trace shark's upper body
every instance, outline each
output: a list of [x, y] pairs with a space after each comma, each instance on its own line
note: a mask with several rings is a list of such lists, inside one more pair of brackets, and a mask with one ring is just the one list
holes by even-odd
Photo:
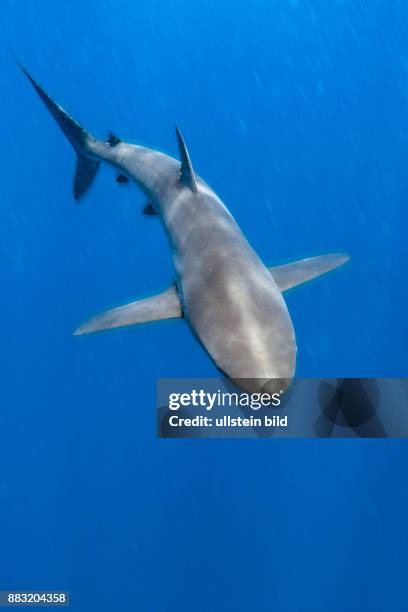
[[74, 189], [75, 199], [80, 198], [89, 186], [101, 161], [106, 161], [118, 169], [122, 182], [130, 179], [139, 185], [148, 197], [150, 214], [158, 214], [163, 224], [170, 243], [176, 274], [176, 286], [157, 296], [108, 311], [87, 322], [75, 332], [80, 334], [147, 321], [184, 316], [220, 370], [248, 391], [283, 392], [295, 373], [296, 345], [292, 322], [283, 297], [282, 291], [341, 265], [348, 257], [343, 255], [327, 255], [268, 269], [250, 246], [233, 217], [216, 194], [193, 170], [190, 158], [181, 133], [176, 130], [181, 161], [151, 149], [125, 143], [111, 135], [108, 142], [97, 140], [82, 128], [42, 90], [40, 86], [26, 73], [43, 101], [75, 148], [78, 158]]
[[296, 347], [293, 326], [283, 297], [272, 275], [250, 246], [233, 217], [212, 189], [195, 174], [193, 187], [180, 180], [180, 161], [149, 149], [120, 142], [113, 147], [106, 143], [91, 140], [87, 146], [89, 154], [109, 162], [139, 185], [144, 191], [163, 224], [169, 240], [176, 272], [176, 281], [184, 315], [214, 361], [227, 376], [254, 390], [261, 390], [272, 379], [276, 379], [276, 386], [285, 388], [293, 376], [295, 367]]

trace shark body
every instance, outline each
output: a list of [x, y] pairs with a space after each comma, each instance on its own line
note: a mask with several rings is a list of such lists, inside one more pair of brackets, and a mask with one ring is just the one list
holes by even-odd
[[77, 152], [77, 165], [74, 183], [74, 199], [80, 199], [88, 189], [102, 160], [119, 170], [118, 182], [133, 181], [145, 192], [149, 203], [144, 212], [159, 215], [167, 234], [176, 272], [176, 284], [161, 294], [107, 311], [86, 322], [75, 331], [77, 335], [161, 319], [185, 318], [219, 369], [242, 388], [251, 392], [283, 393], [294, 376], [296, 359], [296, 344], [293, 326], [282, 292], [337, 267], [347, 261], [348, 256], [343, 254], [324, 255], [268, 269], [249, 244], [230, 212], [210, 187], [194, 172], [188, 151], [180, 131], [175, 128], [181, 161], [151, 149], [123, 142], [112, 133], [107, 141], [95, 139], [52, 100], [26, 70], [22, 68], [42, 100]]

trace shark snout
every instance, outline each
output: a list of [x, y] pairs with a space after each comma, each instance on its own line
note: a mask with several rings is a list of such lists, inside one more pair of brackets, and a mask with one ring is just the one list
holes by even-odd
[[272, 396], [272, 395], [276, 394], [283, 395], [288, 388], [291, 382], [292, 378], [274, 378], [269, 380], [262, 386], [262, 393], [266, 393]]
[[290, 385], [292, 378], [284, 378], [281, 377], [277, 378], [272, 378], [268, 379], [264, 378], [230, 378], [238, 387], [247, 392], [252, 393], [260, 393], [272, 396], [276, 394], [283, 395]]

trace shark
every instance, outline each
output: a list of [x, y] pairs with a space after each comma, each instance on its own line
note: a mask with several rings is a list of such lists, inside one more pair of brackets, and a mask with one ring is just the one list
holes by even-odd
[[168, 319], [185, 319], [220, 371], [240, 388], [252, 393], [281, 394], [288, 388], [295, 374], [297, 348], [293, 324], [283, 295], [286, 291], [341, 266], [349, 259], [349, 254], [337, 253], [317, 256], [273, 267], [267, 267], [251, 246], [232, 215], [216, 193], [195, 171], [182, 133], [176, 125], [176, 136], [179, 154], [178, 159], [153, 149], [125, 142], [111, 132], [105, 140], [95, 138], [54, 101], [24, 67], [19, 65], [76, 153], [76, 167], [73, 185], [74, 200], [80, 200], [89, 189], [101, 163], [105, 162], [117, 169], [117, 183], [133, 182], [143, 191], [147, 200], [143, 213], [159, 217], [167, 235], [175, 270], [175, 281], [167, 290], [151, 297], [134, 301], [106, 311], [88, 320], [74, 331], [75, 336], [138, 324]]

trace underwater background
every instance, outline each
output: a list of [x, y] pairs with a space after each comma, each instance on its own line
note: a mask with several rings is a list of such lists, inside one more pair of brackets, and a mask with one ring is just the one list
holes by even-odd
[[173, 281], [172, 261], [161, 223], [140, 213], [146, 202], [136, 187], [116, 184], [113, 170], [104, 165], [86, 197], [77, 205], [72, 198], [74, 152], [15, 63], [16, 56], [55, 99], [95, 136], [103, 138], [110, 129], [124, 139], [177, 155], [174, 122], [182, 128], [196, 170], [222, 198], [261, 257], [270, 266], [305, 257], [339, 251], [352, 255], [349, 264], [285, 295], [298, 338], [297, 376], [405, 376], [407, 371], [408, 71], [408, 4], [402, 0], [160, 0], [3, 0], [0, 6], [1, 158], [0, 209], [0, 432], [0, 589], [70, 590], [73, 610], [207, 611], [406, 610], [407, 517], [407, 446], [406, 441], [336, 440], [156, 440], [155, 380], [159, 377], [212, 377], [219, 373], [183, 321], [170, 321], [77, 338], [71, 332], [89, 316], [118, 304], [163, 290]]

